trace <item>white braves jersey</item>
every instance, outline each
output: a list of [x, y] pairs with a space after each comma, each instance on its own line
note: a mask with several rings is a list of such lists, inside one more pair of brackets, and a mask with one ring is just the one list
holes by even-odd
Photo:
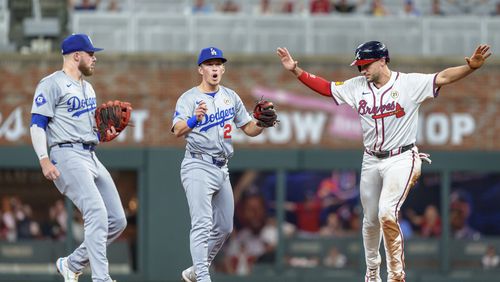
[[436, 74], [403, 73], [392, 72], [389, 82], [378, 90], [373, 83], [368, 83], [364, 76], [359, 76], [343, 82], [331, 82], [332, 97], [337, 104], [347, 104], [357, 111], [360, 117], [363, 134], [363, 142], [366, 149], [372, 151], [389, 151], [407, 145], [415, 143], [418, 129], [418, 110], [421, 103], [428, 98], [437, 97], [439, 89], [435, 84]]
[[200, 92], [196, 86], [187, 91], [179, 97], [173, 119], [172, 127], [181, 120], [187, 121], [194, 114], [195, 110], [200, 102], [204, 101], [207, 107], [207, 111], [203, 120], [189, 133], [186, 136], [187, 143], [186, 150], [193, 153], [202, 153], [217, 157], [229, 158], [233, 155], [232, 136], [235, 125], [238, 129], [252, 120], [252, 118], [245, 108], [239, 96], [233, 90], [219, 85], [219, 90], [213, 97], [207, 94]]
[[97, 134], [95, 130], [95, 119], [94, 114], [96, 107], [96, 94], [91, 84], [85, 81], [76, 81], [71, 78], [62, 71], [57, 71], [52, 74], [42, 79], [37, 86], [34, 96], [31, 113], [38, 114], [49, 117], [49, 121], [47, 129], [47, 139], [49, 147], [62, 143], [87, 143], [98, 144]]

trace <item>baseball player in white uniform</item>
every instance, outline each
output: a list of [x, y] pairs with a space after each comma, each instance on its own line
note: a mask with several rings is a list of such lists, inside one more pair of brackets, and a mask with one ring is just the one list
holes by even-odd
[[181, 95], [177, 102], [173, 119], [172, 132], [178, 137], [185, 137], [187, 142], [185, 156], [182, 162], [180, 171], [181, 179], [187, 198], [191, 219], [190, 248], [193, 265], [182, 272], [182, 279], [187, 282], [210, 282], [209, 267], [214, 258], [233, 229], [234, 199], [227, 166], [228, 160], [233, 156], [232, 135], [235, 129], [240, 128], [247, 136], [258, 136], [263, 130], [252, 118], [245, 108], [239, 96], [234, 91], [219, 84], [225, 71], [224, 65], [226, 61], [221, 50], [215, 47], [209, 47], [201, 50], [198, 60], [198, 72], [202, 79], [199, 85], [190, 89]]
[[364, 215], [362, 231], [367, 269], [364, 281], [381, 282], [380, 273], [381, 258], [379, 252], [380, 241], [383, 236], [387, 262], [388, 282], [405, 281], [403, 242], [402, 234], [398, 222], [398, 214], [411, 188], [420, 176], [422, 159], [429, 161], [428, 155], [420, 153], [415, 145], [418, 121], [418, 110], [421, 103], [428, 99], [437, 97], [441, 87], [461, 79], [480, 68], [491, 54], [487, 45], [479, 45], [470, 58], [465, 58], [466, 65], [448, 68], [435, 74], [405, 73], [391, 71], [388, 66], [389, 60], [389, 53], [385, 45], [377, 41], [370, 41], [357, 46], [355, 53], [355, 59], [351, 65], [357, 66], [361, 75], [345, 81], [331, 82], [302, 70], [286, 48], [278, 48], [277, 53], [285, 69], [289, 70], [303, 83], [321, 95], [331, 97], [336, 105], [347, 103], [360, 115], [363, 134], [364, 152], [361, 174], [360, 192]]
[[[71, 200], [83, 215], [84, 225], [84, 241], [69, 257], [59, 258], [56, 263], [57, 270], [64, 278], [64, 282], [76, 282], [83, 269], [90, 263], [93, 282], [111, 282], [106, 254], [107, 245], [119, 236], [126, 227], [126, 219], [119, 195], [110, 174], [98, 159], [94, 151], [99, 139], [95, 127], [96, 94], [91, 84], [82, 79], [93, 74], [96, 60], [94, 53], [103, 49], [94, 47], [89, 37], [84, 34], [72, 34], [62, 41], [63, 68], [42, 79], [37, 86], [32, 107], [31, 136], [34, 149], [39, 159], [43, 174], [49, 180], [53, 181], [60, 192]], [[47, 149], [47, 144], [50, 149], [50, 155]]]

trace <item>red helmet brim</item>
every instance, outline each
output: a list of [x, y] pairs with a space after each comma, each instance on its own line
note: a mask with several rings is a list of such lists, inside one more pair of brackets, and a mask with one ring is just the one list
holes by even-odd
[[365, 59], [355, 60], [349, 65], [352, 66], [359, 66], [364, 65], [380, 60], [380, 58], [376, 58], [374, 59]]

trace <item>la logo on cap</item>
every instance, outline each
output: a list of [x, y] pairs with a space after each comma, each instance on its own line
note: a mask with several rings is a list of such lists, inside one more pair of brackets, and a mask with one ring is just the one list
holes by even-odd
[[221, 50], [216, 47], [207, 47], [203, 49], [202, 49], [199, 55], [198, 60], [198, 66], [199, 66], [204, 62], [211, 59], [220, 59], [224, 64], [227, 60], [223, 57], [223, 53], [222, 50]]

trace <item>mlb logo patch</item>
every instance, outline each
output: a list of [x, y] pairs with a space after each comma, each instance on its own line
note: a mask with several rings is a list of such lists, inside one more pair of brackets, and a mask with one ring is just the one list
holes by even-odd
[[47, 101], [41, 92], [35, 99], [35, 104], [36, 102], [37, 107], [39, 107], [45, 104]]

